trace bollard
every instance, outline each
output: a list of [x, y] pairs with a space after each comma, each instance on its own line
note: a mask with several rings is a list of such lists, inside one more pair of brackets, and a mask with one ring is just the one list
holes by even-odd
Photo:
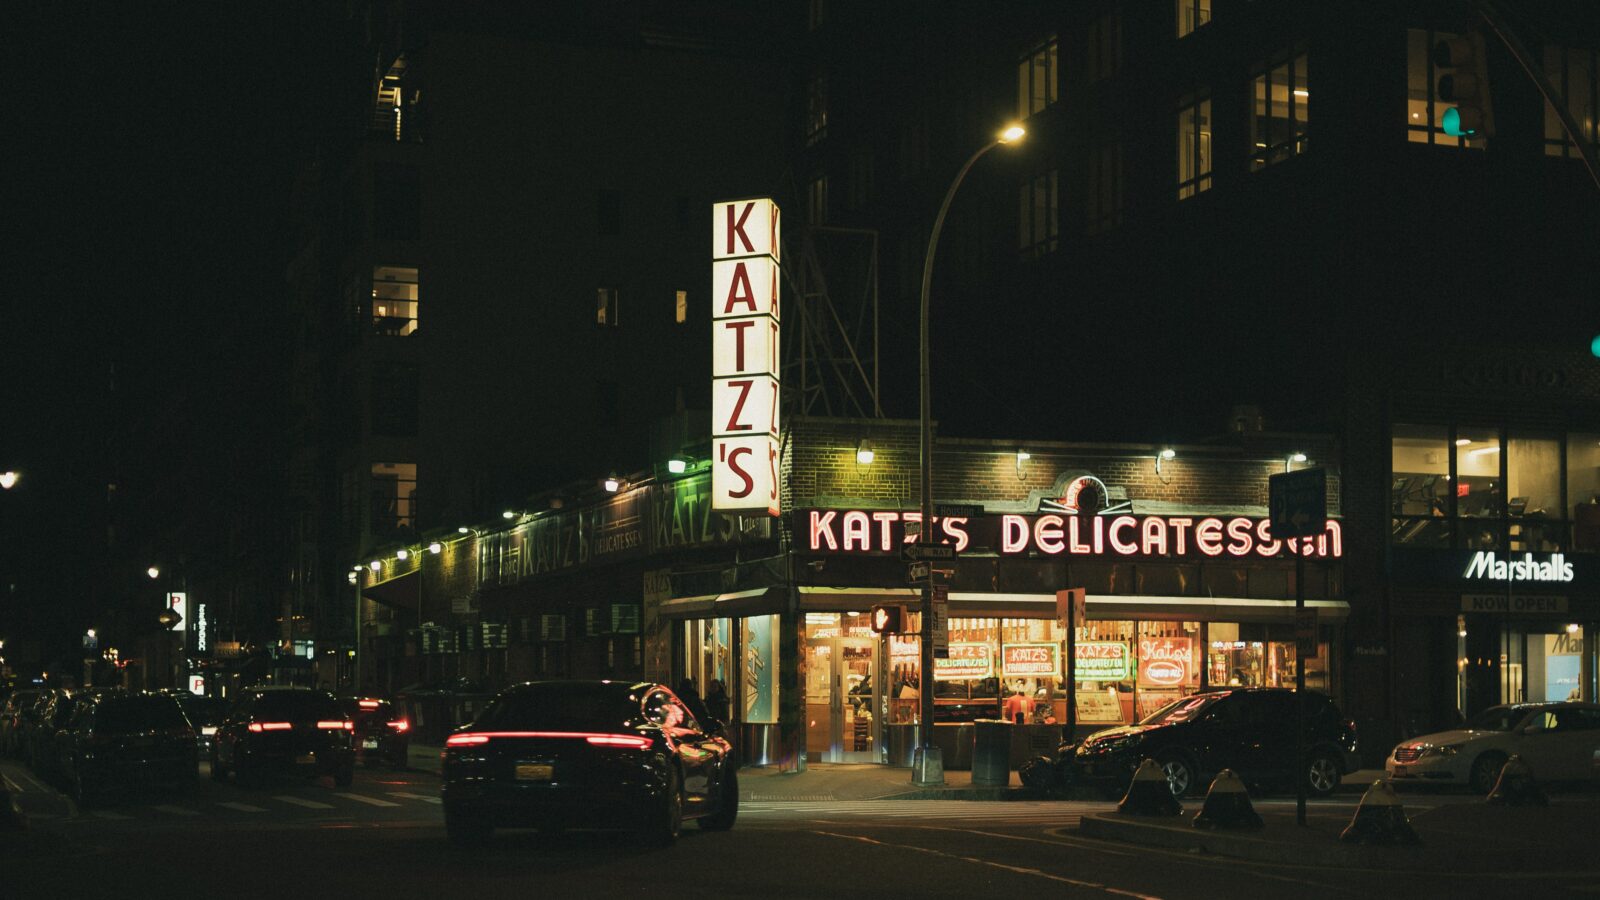
[[1411, 845], [1419, 844], [1420, 840], [1404, 814], [1403, 808], [1389, 782], [1379, 779], [1363, 794], [1351, 823], [1340, 835], [1340, 841], [1386, 846], [1397, 843]]
[[1141, 762], [1134, 775], [1126, 794], [1117, 807], [1118, 813], [1151, 816], [1174, 816], [1182, 814], [1182, 805], [1172, 793], [1171, 788], [1160, 767], [1151, 759], [1146, 758]]
[[1535, 781], [1531, 768], [1518, 754], [1513, 754], [1503, 766], [1496, 783], [1487, 798], [1487, 802], [1494, 804], [1547, 806], [1549, 801]]
[[1217, 776], [1208, 790], [1202, 809], [1194, 818], [1192, 825], [1197, 828], [1239, 828], [1258, 829], [1264, 827], [1263, 821], [1253, 808], [1242, 780], [1230, 770], [1224, 769]]

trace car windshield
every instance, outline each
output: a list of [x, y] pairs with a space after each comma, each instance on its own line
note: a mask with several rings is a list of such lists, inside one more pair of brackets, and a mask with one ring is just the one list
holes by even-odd
[[473, 729], [494, 730], [541, 730], [576, 731], [619, 729], [641, 712], [637, 701], [629, 699], [631, 695], [626, 686], [611, 684], [561, 683], [543, 683], [527, 685], [502, 693], [489, 705], [473, 724]]
[[196, 726], [217, 724], [223, 717], [226, 705], [223, 701], [217, 698], [202, 697], [193, 695], [178, 698], [179, 703], [188, 719]]
[[1190, 721], [1194, 719], [1217, 699], [1215, 695], [1202, 695], [1182, 698], [1161, 708], [1147, 716], [1138, 723], [1142, 725], [1172, 724]]
[[189, 724], [180, 706], [170, 697], [155, 695], [119, 697], [99, 702], [94, 712], [94, 730], [101, 733], [129, 733], [153, 730], [187, 728]]
[[264, 692], [256, 701], [252, 714], [257, 721], [282, 720], [344, 719], [345, 715], [332, 695], [324, 692], [314, 691]]
[[1516, 723], [1522, 719], [1526, 711], [1507, 706], [1496, 706], [1484, 710], [1465, 724], [1465, 728], [1470, 730], [1497, 731], [1503, 732], [1512, 730]]

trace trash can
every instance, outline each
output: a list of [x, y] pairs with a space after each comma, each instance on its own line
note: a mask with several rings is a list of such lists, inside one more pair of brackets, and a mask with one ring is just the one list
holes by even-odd
[[973, 784], [987, 786], [1004, 786], [1009, 785], [1012, 724], [1008, 721], [997, 719], [980, 719], [975, 721], [971, 771]]

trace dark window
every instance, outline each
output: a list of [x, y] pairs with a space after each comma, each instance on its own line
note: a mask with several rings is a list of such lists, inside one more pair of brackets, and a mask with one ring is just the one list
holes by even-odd
[[505, 692], [495, 698], [473, 723], [474, 729], [499, 730], [616, 730], [639, 713], [626, 688], [616, 685], [569, 683], [531, 684]]
[[400, 363], [375, 364], [370, 384], [371, 432], [377, 435], [399, 437], [410, 437], [418, 434], [419, 420], [419, 373], [416, 365]]
[[174, 729], [188, 727], [190, 723], [175, 699], [160, 694], [107, 699], [98, 704], [95, 716], [95, 730], [99, 733], [127, 733], [160, 729]]
[[619, 191], [610, 189], [600, 189], [597, 196], [597, 209], [598, 235], [603, 236], [613, 236], [620, 235], [622, 230], [621, 217], [621, 195]]
[[420, 236], [420, 184], [417, 170], [409, 166], [381, 164], [374, 168], [373, 183], [373, 235], [380, 240], [418, 240]]

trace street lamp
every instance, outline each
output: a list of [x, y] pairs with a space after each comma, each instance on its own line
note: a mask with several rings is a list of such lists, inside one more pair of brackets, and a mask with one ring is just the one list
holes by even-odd
[[0, 472], [0, 489], [10, 490], [16, 485], [20, 478], [20, 473], [13, 471]]
[[[959, 170], [944, 196], [932, 227], [924, 262], [920, 293], [920, 433], [921, 501], [920, 540], [927, 544], [932, 542], [932, 498], [931, 399], [929, 353], [929, 291], [936, 250], [942, 227], [955, 193], [968, 172], [983, 155], [1000, 145], [1018, 143], [1027, 134], [1022, 126], [1013, 124], [974, 153]], [[931, 565], [921, 597], [920, 692], [921, 746], [914, 751], [913, 782], [919, 785], [940, 785], [944, 783], [942, 756], [933, 739], [934, 691], [932, 634], [934, 578]]]

